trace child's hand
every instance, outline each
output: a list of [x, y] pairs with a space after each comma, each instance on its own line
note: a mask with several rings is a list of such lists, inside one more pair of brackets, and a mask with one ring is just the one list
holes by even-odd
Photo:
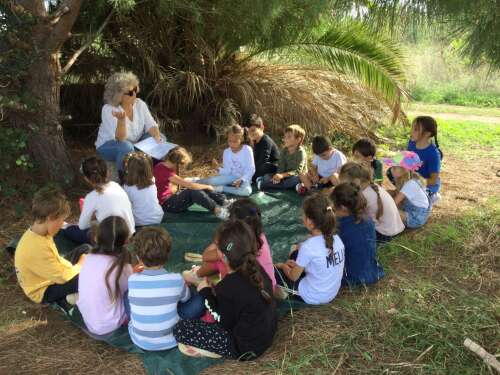
[[112, 115], [118, 120], [122, 120], [125, 119], [126, 114], [125, 111], [120, 112], [118, 111], [112, 111]]
[[321, 180], [317, 174], [311, 174], [310, 177], [312, 184], [318, 184], [316, 183], [321, 182]]
[[217, 159], [213, 158], [215, 159], [212, 159], [211, 164], [213, 168], [218, 168], [219, 166], [219, 161], [218, 163]]
[[276, 174], [272, 177], [272, 181], [274, 184], [278, 184], [284, 177], [282, 174], [278, 173]]
[[291, 268], [293, 268], [297, 266], [297, 265], [296, 261], [292, 259], [288, 259], [286, 263], [287, 266]]
[[207, 280], [206, 276], [202, 281], [198, 284], [197, 289], [198, 292], [207, 287], [210, 287], [210, 285]]
[[242, 180], [240, 179], [237, 180], [232, 183], [232, 184], [234, 187], [239, 188], [241, 186], [242, 182]]
[[214, 190], [214, 186], [210, 185], [203, 185], [205, 186], [203, 190], [207, 190], [211, 192], [215, 191]]

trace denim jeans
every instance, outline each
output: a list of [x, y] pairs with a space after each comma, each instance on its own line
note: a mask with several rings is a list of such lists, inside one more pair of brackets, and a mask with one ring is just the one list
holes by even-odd
[[123, 160], [127, 154], [134, 151], [134, 145], [129, 140], [119, 141], [115, 140], [111, 140], [106, 142], [102, 145], [96, 149], [97, 153], [105, 160], [110, 161], [115, 161], [117, 170], [122, 171], [123, 169]]
[[[105, 160], [110, 161], [116, 161], [116, 167], [118, 171], [123, 171], [123, 160], [127, 154], [135, 150], [134, 145], [131, 141], [125, 140], [123, 141], [111, 140], [106, 142], [102, 145], [96, 149], [97, 153]], [[151, 137], [149, 133], [145, 132], [141, 137], [138, 142]]]
[[221, 193], [217, 193], [209, 191], [187, 189], [179, 192], [171, 196], [163, 203], [162, 207], [166, 212], [177, 213], [186, 211], [192, 204], [197, 204], [207, 209], [208, 211], [213, 212], [218, 205], [220, 206], [224, 204], [226, 197]]
[[234, 182], [239, 179], [238, 177], [226, 175], [219, 175], [201, 179], [196, 181], [197, 183], [210, 185], [215, 186], [223, 186], [223, 192], [226, 193], [241, 196], [250, 196], [252, 192], [251, 186], [249, 182], [242, 182], [239, 188], [230, 185]]
[[264, 176], [261, 186], [261, 190], [274, 189], [295, 189], [297, 184], [301, 182], [298, 176], [293, 176], [287, 177], [282, 179], [279, 183], [275, 184], [272, 181], [272, 176], [274, 175], [269, 174]]
[[177, 308], [178, 314], [181, 319], [199, 319], [204, 313], [206, 309], [205, 306], [205, 298], [198, 293], [194, 287], [190, 287], [191, 296], [189, 300], [185, 302], [179, 302]]

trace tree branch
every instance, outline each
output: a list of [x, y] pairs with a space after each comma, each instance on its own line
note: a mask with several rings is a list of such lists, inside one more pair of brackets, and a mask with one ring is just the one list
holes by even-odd
[[[58, 18], [60, 18], [56, 23], [55, 22], [45, 45], [45, 49], [50, 52], [50, 51], [54, 52], [59, 50], [62, 45], [71, 35], [71, 30], [80, 12], [80, 8], [83, 0], [65, 0], [54, 13], [65, 12]], [[68, 11], [64, 11], [66, 7]]]
[[70, 10], [70, 8], [64, 4], [63, 4], [52, 14], [46, 18], [47, 22], [52, 25], [55, 25], [61, 18], [63, 16], [69, 12]]
[[66, 74], [76, 61], [81, 54], [85, 51], [102, 32], [111, 19], [115, 12], [114, 8], [108, 15], [104, 21], [95, 33], [89, 35], [86, 42], [77, 50], [75, 52], [69, 59], [65, 65], [61, 72], [62, 75]]

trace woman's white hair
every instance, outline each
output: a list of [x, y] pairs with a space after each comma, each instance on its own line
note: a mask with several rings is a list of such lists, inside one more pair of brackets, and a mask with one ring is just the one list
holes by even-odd
[[139, 85], [139, 81], [136, 75], [131, 72], [120, 72], [118, 73], [114, 73], [107, 81], [105, 85], [104, 94], [104, 102], [113, 106], [117, 106], [121, 103], [121, 98], [125, 91], [128, 91], [130, 86], [134, 86], [135, 87]]

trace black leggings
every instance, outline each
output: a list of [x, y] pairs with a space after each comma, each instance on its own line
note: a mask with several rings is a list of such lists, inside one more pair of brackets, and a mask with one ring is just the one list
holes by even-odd
[[226, 200], [225, 194], [205, 190], [199, 190], [185, 189], [169, 197], [162, 205], [165, 212], [178, 213], [186, 211], [192, 204], [197, 204], [205, 208], [211, 212], [213, 212], [217, 205], [223, 205]]
[[[78, 279], [79, 275], [76, 275], [70, 280], [63, 284], [53, 284], [48, 287], [45, 292], [41, 302], [45, 304], [57, 302], [65, 299], [66, 296], [78, 292]], [[73, 264], [76, 264], [79, 260], [82, 254], [86, 254], [93, 248], [89, 245], [85, 244], [77, 247], [72, 250], [67, 256], [68, 260]]]
[[177, 342], [214, 353], [218, 354], [226, 358], [231, 358], [236, 359], [238, 356], [235, 350], [230, 333], [217, 323], [209, 323], [199, 320], [180, 320], [174, 328], [173, 333]]

